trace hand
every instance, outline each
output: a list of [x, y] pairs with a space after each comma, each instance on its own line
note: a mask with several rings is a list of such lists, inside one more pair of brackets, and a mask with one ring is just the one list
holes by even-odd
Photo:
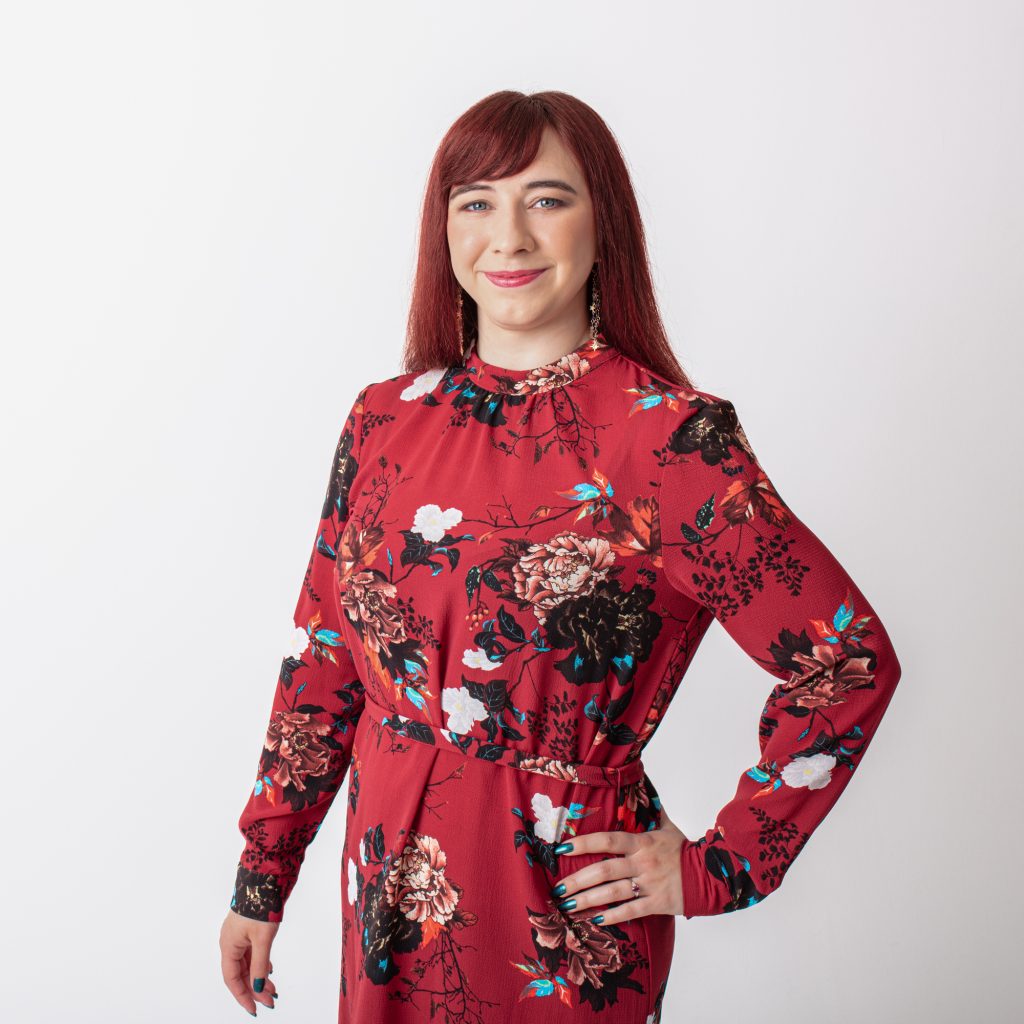
[[[276, 987], [269, 976], [273, 969], [270, 959], [270, 950], [280, 922], [263, 922], [248, 918], [229, 910], [221, 929], [219, 942], [221, 951], [223, 980], [241, 1006], [254, 1017], [256, 1002], [274, 1009], [277, 996]], [[260, 983], [261, 991], [257, 991], [257, 979], [263, 979]]]
[[[662, 824], [660, 828], [640, 833], [613, 831], [582, 834], [570, 839], [572, 850], [559, 856], [570, 858], [577, 854], [609, 853], [618, 855], [584, 867], [560, 879], [565, 886], [565, 892], [553, 898], [557, 904], [573, 897], [577, 903], [566, 911], [572, 916], [590, 917], [601, 914], [600, 925], [616, 924], [650, 914], [683, 914], [680, 850], [686, 838], [662, 810]], [[632, 877], [639, 882], [640, 895], [634, 899], [631, 882]], [[606, 910], [606, 904], [624, 901]]]

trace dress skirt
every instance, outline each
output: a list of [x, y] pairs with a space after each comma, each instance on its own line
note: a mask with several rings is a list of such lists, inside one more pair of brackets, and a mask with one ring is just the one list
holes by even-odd
[[559, 909], [551, 891], [561, 878], [606, 857], [602, 854], [557, 855], [554, 848], [584, 832], [624, 830], [638, 832], [661, 826], [660, 800], [639, 758], [615, 769], [526, 754], [509, 746], [463, 736], [384, 707], [368, 697], [354, 738], [342, 866], [342, 961], [338, 1019], [341, 1024], [435, 1020], [472, 1024], [595, 1020], [611, 1024], [657, 1024], [676, 937], [674, 915], [647, 915], [619, 924], [601, 925]]

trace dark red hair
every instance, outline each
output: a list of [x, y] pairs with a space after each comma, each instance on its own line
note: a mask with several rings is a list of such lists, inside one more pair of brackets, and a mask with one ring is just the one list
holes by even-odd
[[[598, 285], [600, 296], [600, 331], [608, 342], [665, 381], [687, 388], [694, 387], [670, 346], [655, 297], [644, 230], [627, 166], [612, 132], [592, 107], [565, 92], [546, 91], [529, 94], [507, 90], [490, 94], [463, 113], [447, 131], [434, 156], [423, 199], [417, 262], [403, 358], [404, 372], [416, 372], [457, 364], [462, 357], [463, 341], [458, 335], [457, 310], [461, 288], [453, 273], [447, 238], [448, 201], [451, 187], [481, 179], [497, 179], [518, 173], [535, 159], [545, 127], [553, 128], [578, 162], [592, 198], [595, 218]], [[475, 302], [464, 293], [464, 321], [468, 329], [475, 323]]]

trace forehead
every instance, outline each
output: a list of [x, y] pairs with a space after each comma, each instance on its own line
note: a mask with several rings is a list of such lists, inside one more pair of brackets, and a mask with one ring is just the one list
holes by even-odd
[[564, 181], [580, 196], [587, 195], [587, 187], [581, 169], [570, 150], [554, 130], [548, 126], [543, 132], [538, 150], [533, 160], [516, 173], [498, 178], [477, 177], [467, 182], [454, 184], [449, 191], [450, 197], [470, 190], [473, 185], [491, 189], [498, 188], [519, 191], [534, 182], [554, 179]]

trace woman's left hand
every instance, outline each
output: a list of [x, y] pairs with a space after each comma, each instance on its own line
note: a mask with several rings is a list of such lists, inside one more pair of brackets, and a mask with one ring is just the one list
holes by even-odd
[[[566, 887], [564, 891], [552, 889], [552, 898], [557, 906], [574, 899], [575, 905], [561, 907], [573, 917], [592, 918], [599, 913], [601, 925], [616, 924], [650, 914], [683, 914], [680, 850], [687, 837], [669, 820], [662, 807], [662, 827], [644, 832], [611, 831], [582, 834], [568, 839], [572, 850], [559, 854], [563, 866], [571, 864], [571, 858], [578, 854], [613, 854], [604, 860], [584, 867], [557, 880]], [[634, 898], [631, 879], [639, 883], [639, 895]]]

